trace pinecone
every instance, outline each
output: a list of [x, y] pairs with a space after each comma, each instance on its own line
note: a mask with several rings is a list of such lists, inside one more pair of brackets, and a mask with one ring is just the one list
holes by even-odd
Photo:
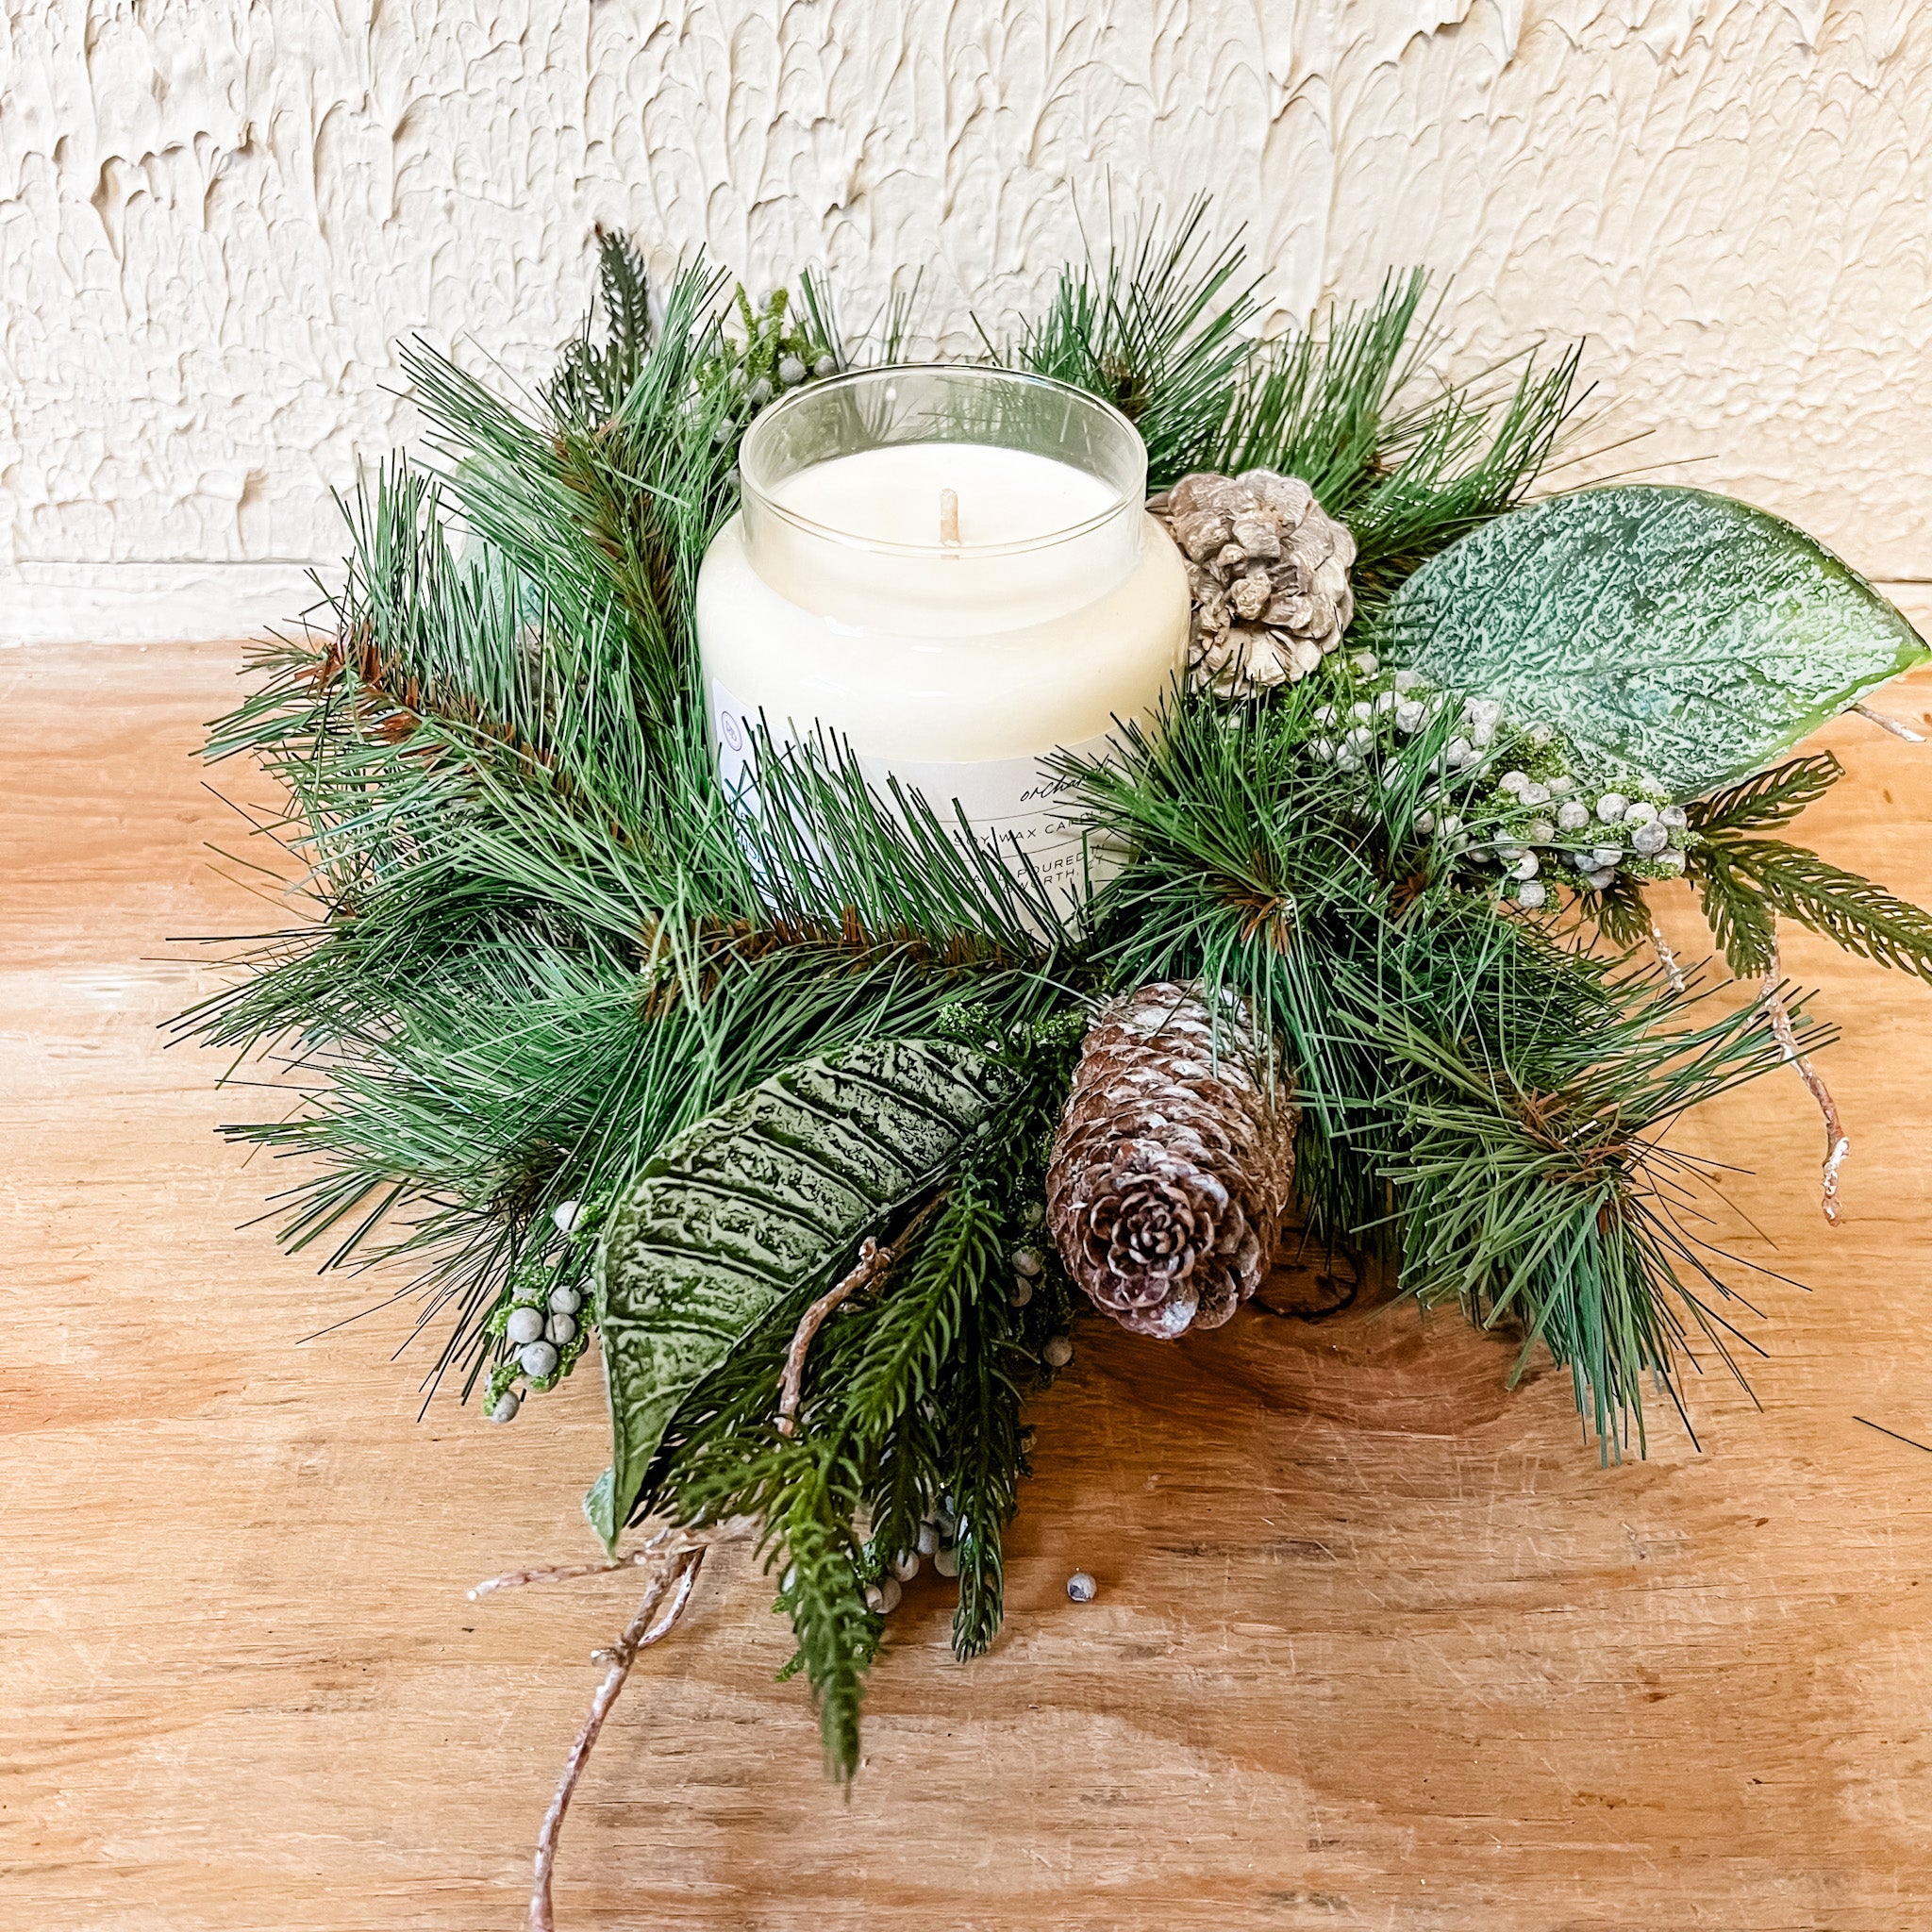
[[1093, 1302], [1132, 1332], [1164, 1338], [1224, 1323], [1267, 1275], [1291, 1180], [1298, 1111], [1279, 1085], [1268, 1092], [1247, 1055], [1247, 1016], [1237, 1001], [1224, 1012], [1218, 1041], [1213, 1018], [1191, 986], [1157, 982], [1108, 1003], [1089, 1027], [1046, 1175], [1048, 1223], [1065, 1267]]
[[1195, 472], [1147, 504], [1173, 536], [1187, 560], [1193, 609], [1190, 644], [1191, 682], [1231, 699], [1246, 698], [1284, 681], [1298, 682], [1337, 648], [1354, 609], [1348, 575], [1357, 549], [1347, 527], [1323, 512], [1307, 483], [1257, 468], [1232, 477]]

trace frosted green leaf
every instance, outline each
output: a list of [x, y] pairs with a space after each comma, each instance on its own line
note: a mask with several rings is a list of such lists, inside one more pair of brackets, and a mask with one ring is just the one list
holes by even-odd
[[671, 1142], [647, 1163], [610, 1218], [597, 1260], [601, 1336], [612, 1429], [612, 1468], [585, 1499], [586, 1512], [608, 1544], [623, 1527], [678, 1404], [765, 1314], [807, 1288], [823, 1288], [852, 1260], [857, 1242], [948, 1170], [963, 1143], [1019, 1084], [1000, 1064], [947, 1042], [876, 1041], [832, 1058], [806, 1060], [749, 1090]]
[[1699, 490], [1629, 485], [1559, 496], [1491, 521], [1440, 553], [1407, 581], [1392, 604], [1390, 656], [1438, 685], [1499, 700], [1511, 722], [1557, 725], [1574, 743], [1584, 777], [1640, 780], [1683, 800], [1760, 769], [1872, 688], [1926, 659], [1928, 650], [1901, 613], [1848, 566], [1791, 525], [1746, 504]]

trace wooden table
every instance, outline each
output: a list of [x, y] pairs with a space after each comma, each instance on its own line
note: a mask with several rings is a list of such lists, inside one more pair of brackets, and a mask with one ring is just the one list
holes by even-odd
[[[1319, 1927], [1895, 1932], [1932, 1922], [1932, 1457], [1853, 1418], [1932, 1441], [1932, 1262], [1924, 1141], [1932, 1108], [1932, 991], [1793, 934], [1785, 956], [1849, 1036], [1824, 1062], [1854, 1140], [1839, 1231], [1818, 1215], [1819, 1119], [1793, 1075], [1770, 1078], [1689, 1124], [1686, 1143], [1738, 1159], [1742, 1248], [1810, 1284], [1757, 1283], [1752, 1402], [1719, 1377], [1694, 1390], [1701, 1454], [1659, 1416], [1648, 1461], [1600, 1470], [1556, 1374], [1507, 1395], [1507, 1346], [1402, 1308], [1302, 1324], [1253, 1314], [1173, 1354], [1090, 1327], [1076, 1366], [1039, 1413], [1039, 1470], [1011, 1539], [1009, 1624], [991, 1657], [966, 1668], [950, 1660], [941, 1585], [914, 1584], [872, 1680], [866, 1765], [848, 1804], [824, 1780], [805, 1690], [772, 1683], [790, 1643], [741, 1549], [709, 1565], [683, 1630], [637, 1670], [564, 1833], [561, 1927]], [[241, 828], [190, 762], [199, 723], [230, 702], [239, 650], [213, 645], [0, 653], [0, 1263], [7, 1288], [0, 1924], [39, 1932], [511, 1932], [522, 1924], [534, 1830], [596, 1678], [586, 1658], [631, 1607], [622, 1576], [469, 1604], [465, 1585], [516, 1562], [589, 1554], [575, 1498], [605, 1458], [597, 1381], [585, 1376], [501, 1431], [444, 1403], [421, 1423], [400, 1311], [337, 1328], [379, 1291], [281, 1257], [255, 1217], [278, 1177], [210, 1131], [266, 1097], [214, 1088], [222, 1064], [156, 1030], [210, 980], [179, 939], [280, 923], [205, 842], [239, 849]], [[1853, 775], [1806, 824], [1823, 851], [1932, 899], [1932, 747], [1917, 751], [1851, 719], [1825, 735]], [[1932, 677], [1888, 695], [1903, 716], [1932, 712]], [[1076, 1566], [1101, 1585], [1085, 1607], [1063, 1595]]]

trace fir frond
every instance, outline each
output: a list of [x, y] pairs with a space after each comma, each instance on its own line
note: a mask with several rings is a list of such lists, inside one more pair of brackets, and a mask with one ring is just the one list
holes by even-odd
[[1843, 768], [1832, 753], [1823, 752], [1805, 755], [1717, 792], [1686, 808], [1690, 829], [1706, 835], [1767, 830], [1788, 824], [1823, 796], [1843, 774]]
[[1726, 836], [1694, 858], [1693, 868], [1714, 924], [1727, 956], [1748, 958], [1750, 972], [1769, 970], [1768, 949], [1757, 937], [1780, 916], [1829, 938], [1843, 950], [1932, 982], [1932, 914], [1895, 896], [1869, 879], [1828, 863], [1810, 851], [1781, 841]]

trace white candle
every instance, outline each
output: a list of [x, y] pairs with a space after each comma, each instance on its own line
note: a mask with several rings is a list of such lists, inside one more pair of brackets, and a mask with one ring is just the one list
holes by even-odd
[[1125, 419], [1080, 391], [1011, 372], [944, 365], [869, 371], [801, 390], [758, 419], [741, 452], [745, 504], [707, 554], [697, 590], [697, 626], [714, 747], [727, 786], [742, 783], [750, 754], [749, 726], [761, 716], [776, 741], [802, 740], [821, 726], [845, 741], [876, 788], [891, 774], [951, 822], [955, 801], [976, 831], [996, 836], [1009, 864], [1022, 853], [1058, 900], [1076, 900], [1094, 858], [1056, 804], [1054, 781], [1039, 761], [1056, 747], [1099, 753], [1125, 719], [1151, 724], [1184, 658], [1189, 607], [1185, 573], [1172, 543], [1144, 511], [1145, 451]]

